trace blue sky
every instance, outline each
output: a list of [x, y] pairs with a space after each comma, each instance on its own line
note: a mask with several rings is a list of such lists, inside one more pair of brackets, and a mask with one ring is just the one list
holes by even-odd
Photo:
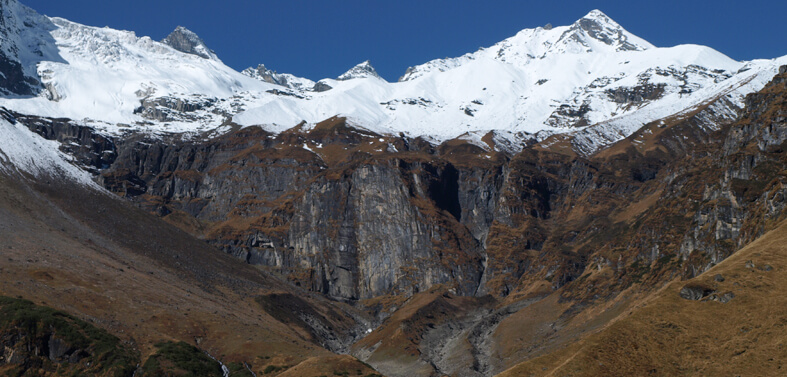
[[458, 56], [495, 43], [523, 29], [552, 24], [556, 26], [570, 24], [593, 9], [600, 9], [631, 32], [660, 47], [691, 43], [710, 46], [737, 60], [775, 57], [787, 54], [787, 42], [784, 29], [787, 1], [780, 0], [718, 1], [589, 1], [415, 0], [384, 1], [378, 0], [327, 0], [247, 1], [158, 0], [112, 1], [100, 0], [20, 0], [42, 14], [66, 18], [82, 24], [128, 30], [160, 40], [177, 26], [182, 25], [199, 34], [227, 65], [239, 70], [262, 63], [272, 69], [316, 80], [326, 77], [336, 77], [356, 64], [368, 59], [389, 82], [398, 79], [409, 66], [420, 64], [432, 59]]

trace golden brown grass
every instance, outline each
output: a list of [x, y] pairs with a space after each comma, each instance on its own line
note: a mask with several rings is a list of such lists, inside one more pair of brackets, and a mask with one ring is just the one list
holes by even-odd
[[[782, 224], [707, 272], [690, 281], [675, 281], [638, 308], [623, 314], [606, 329], [558, 351], [520, 364], [500, 376], [679, 376], [684, 375], [729, 376], [778, 376], [787, 374], [787, 310], [787, 295], [783, 294], [787, 282], [787, 222]], [[718, 293], [733, 292], [736, 296], [726, 304], [713, 301], [690, 301], [679, 297], [679, 290], [690, 283], [701, 283], [714, 287]], [[722, 283], [714, 280], [716, 274], [721, 274], [725, 279]], [[747, 261], [751, 261], [758, 267], [746, 268]]]
[[0, 263], [0, 295], [23, 298], [64, 311], [104, 329], [137, 347], [144, 359], [154, 351], [153, 345], [163, 340], [182, 340], [198, 346], [225, 361], [251, 361], [260, 355], [290, 357], [292, 366], [310, 357], [332, 354], [266, 314], [252, 299], [256, 295], [284, 288], [284, 284], [190, 237], [170, 225], [107, 195], [60, 189], [52, 193], [43, 194], [22, 183], [15, 183], [0, 176], [0, 249], [3, 253]]
[[288, 369], [277, 376], [282, 377], [308, 377], [331, 376], [358, 376], [362, 377], [369, 376], [373, 376], [382, 377], [380, 374], [355, 358], [347, 355], [335, 355], [333, 356], [314, 357], [306, 360], [294, 367]]

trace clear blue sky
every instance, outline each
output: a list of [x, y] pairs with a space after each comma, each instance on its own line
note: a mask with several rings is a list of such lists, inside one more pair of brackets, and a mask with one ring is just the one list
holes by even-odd
[[738, 60], [787, 56], [787, 40], [784, 26], [787, 19], [787, 0], [712, 1], [615, 1], [433, 0], [280, 0], [274, 1], [252, 0], [137, 0], [133, 1], [81, 0], [20, 0], [42, 14], [66, 18], [82, 24], [128, 30], [160, 40], [177, 26], [182, 25], [199, 34], [227, 65], [239, 70], [262, 63], [272, 69], [316, 80], [339, 75], [356, 64], [368, 59], [387, 80], [396, 80], [409, 67], [437, 58], [458, 56], [495, 43], [521, 30], [551, 23], [556, 26], [570, 24], [594, 8], [600, 9], [631, 32], [660, 47], [691, 43], [710, 46]]

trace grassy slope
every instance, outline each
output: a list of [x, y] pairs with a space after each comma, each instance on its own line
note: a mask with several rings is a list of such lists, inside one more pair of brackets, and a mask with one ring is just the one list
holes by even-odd
[[[625, 376], [642, 375], [665, 376], [694, 375], [784, 375], [787, 371], [784, 364], [787, 359], [787, 311], [787, 297], [782, 291], [787, 282], [787, 221], [704, 274], [690, 281], [675, 281], [639, 307], [622, 315], [607, 328], [565, 348], [518, 365], [501, 374], [501, 376]], [[726, 304], [710, 301], [688, 301], [679, 296], [680, 289], [691, 283], [700, 283], [714, 287], [720, 293], [733, 292], [736, 296]], [[726, 279], [720, 283], [713, 279], [719, 273]], [[748, 269], [746, 261], [752, 261], [757, 267]], [[773, 270], [759, 269], [769, 264]]]
[[[333, 355], [299, 332], [265, 314], [254, 300], [257, 295], [290, 290], [285, 284], [212, 248], [172, 226], [118, 199], [61, 183], [55, 178], [39, 184], [0, 174], [0, 257], [0, 295], [25, 298], [72, 314], [106, 329], [139, 349], [143, 360], [155, 351], [154, 344], [164, 340], [180, 340], [195, 344], [224, 361], [246, 361], [258, 372], [271, 363], [293, 366], [308, 358]], [[314, 298], [318, 308], [322, 300]]]

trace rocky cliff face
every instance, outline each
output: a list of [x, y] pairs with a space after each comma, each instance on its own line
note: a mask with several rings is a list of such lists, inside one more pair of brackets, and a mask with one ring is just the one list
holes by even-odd
[[[342, 118], [333, 118], [310, 129], [295, 129], [275, 136], [255, 127], [238, 129], [210, 139], [132, 135], [116, 140], [104, 140], [64, 121], [23, 118], [30, 128], [49, 138], [79, 143], [80, 161], [100, 172], [102, 185], [244, 261], [276, 270], [294, 284], [341, 300], [373, 302], [381, 297], [408, 297], [442, 284], [461, 297], [490, 295], [501, 301], [496, 320], [480, 327], [480, 312], [468, 316], [461, 326], [449, 321], [453, 335], [485, 349], [474, 370], [482, 375], [505, 369], [509, 361], [487, 349], [499, 323], [523, 308], [518, 303], [556, 292], [566, 309], [554, 330], [586, 308], [606, 302], [632, 286], [645, 291], [677, 277], [693, 277], [721, 261], [784, 218], [785, 119], [785, 71], [762, 91], [747, 98], [745, 109], [738, 109], [723, 96], [688, 113], [649, 124], [625, 140], [587, 157], [574, 151], [571, 141], [559, 136], [511, 153], [487, 136], [481, 143], [453, 140], [435, 146], [421, 139], [380, 135], [350, 127]], [[423, 350], [418, 363], [444, 362], [443, 357]], [[433, 339], [432, 327], [425, 326], [413, 334]], [[357, 353], [373, 359], [376, 347], [359, 349]], [[633, 97], [653, 95], [644, 91], [616, 94]], [[731, 123], [730, 108], [741, 114]]]
[[[461, 295], [490, 293], [501, 298], [546, 278], [555, 290], [580, 276], [593, 263], [622, 268], [636, 260], [650, 263], [671, 255], [688, 261], [683, 267], [686, 276], [697, 274], [725, 257], [763, 230], [747, 229], [743, 223], [755, 191], [766, 183], [749, 183], [763, 156], [739, 156], [740, 145], [760, 137], [757, 146], [763, 151], [776, 148], [783, 135], [773, 126], [763, 132], [751, 125], [732, 132], [724, 145], [725, 159], [713, 162], [713, 149], [724, 135], [716, 131], [724, 118], [714, 112], [719, 107], [711, 103], [688, 117], [648, 126], [622, 143], [590, 157], [581, 157], [545, 141], [514, 155], [496, 151], [493, 139], [485, 148], [455, 140], [436, 147], [417, 139], [387, 137], [351, 128], [339, 118], [326, 121], [308, 132], [294, 131], [275, 136], [255, 128], [240, 129], [205, 142], [175, 138], [157, 140], [142, 136], [113, 141], [86, 135], [64, 136], [85, 131], [59, 130], [68, 122], [27, 121], [34, 130], [47, 137], [82, 145], [75, 153], [102, 174], [102, 184], [182, 226], [247, 262], [276, 268], [296, 284], [337, 298], [357, 300], [388, 294], [413, 294], [437, 284], [450, 284]], [[692, 178], [689, 173], [705, 167], [709, 161], [718, 169], [727, 169], [719, 183], [704, 187], [700, 196], [696, 185], [716, 181], [709, 171]], [[757, 100], [751, 98], [745, 119], [761, 116]], [[648, 204], [676, 201], [671, 209], [648, 210]], [[777, 202], [764, 207], [770, 217], [781, 210]], [[687, 194], [691, 202], [676, 203]], [[670, 224], [669, 233], [660, 229]], [[639, 204], [644, 208], [626, 210]]]
[[[451, 162], [414, 151], [401, 154], [377, 151], [398, 144], [404, 149], [405, 139], [387, 140], [379, 135], [358, 133], [339, 123], [321, 125], [304, 140], [302, 136], [286, 135], [275, 137], [258, 129], [243, 129], [204, 144], [172, 140], [166, 143], [127, 139], [121, 146], [116, 164], [102, 175], [104, 185], [164, 216], [186, 214], [199, 222], [205, 237], [226, 251], [250, 263], [274, 267], [284, 272], [295, 283], [337, 298], [360, 299], [391, 293], [411, 294], [440, 283], [454, 284], [459, 292], [470, 296], [477, 291], [482, 273], [482, 246], [502, 172], [500, 164], [493, 170], [456, 168]], [[301, 147], [304, 143], [310, 145], [337, 144], [315, 153]], [[342, 133], [326, 132], [319, 127], [342, 127]], [[491, 181], [491, 187], [480, 187], [471, 183], [475, 181]], [[344, 161], [330, 161], [335, 153], [346, 154]], [[356, 150], [373, 144], [372, 153]]]

